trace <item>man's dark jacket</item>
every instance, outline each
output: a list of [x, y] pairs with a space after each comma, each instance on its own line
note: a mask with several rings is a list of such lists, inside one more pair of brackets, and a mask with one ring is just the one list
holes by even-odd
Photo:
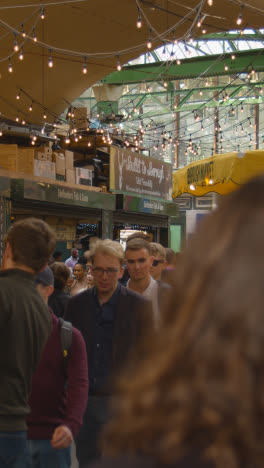
[[[152, 310], [150, 302], [138, 294], [120, 285], [119, 300], [117, 310], [115, 311], [113, 345], [113, 369], [114, 373], [120, 369], [127, 361], [130, 351], [133, 351], [140, 339], [146, 331], [148, 329], [153, 326]], [[85, 290], [85, 291], [71, 298], [67, 305], [65, 316], [65, 320], [72, 322], [73, 326], [80, 330], [83, 335], [86, 345], [88, 357], [88, 369], [89, 367], [89, 358], [92, 354], [93, 344], [93, 331], [92, 327], [93, 301], [94, 288]]]
[[19, 269], [8, 269], [0, 272], [0, 367], [1, 373], [0, 396], [0, 432], [26, 431], [25, 417], [31, 412], [28, 404], [32, 376], [35, 371], [43, 349], [51, 330], [51, 319], [49, 310], [36, 289], [34, 275]]

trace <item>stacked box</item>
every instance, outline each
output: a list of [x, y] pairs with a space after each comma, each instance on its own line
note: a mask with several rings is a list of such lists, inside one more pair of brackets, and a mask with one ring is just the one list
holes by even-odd
[[32, 148], [28, 148], [18, 147], [17, 154], [17, 172], [22, 172], [30, 175], [34, 175], [34, 162], [35, 150]]
[[85, 130], [87, 127], [87, 109], [86, 107], [82, 107], [80, 108], [75, 108], [74, 111], [74, 127], [81, 130]]
[[52, 155], [52, 159], [56, 166], [56, 174], [60, 175], [65, 177], [65, 158], [63, 153], [53, 153]]
[[45, 178], [53, 180], [56, 180], [56, 167], [55, 163], [48, 161], [43, 161], [35, 159], [34, 160], [34, 176]]
[[86, 185], [91, 186], [92, 184], [92, 171], [88, 169], [82, 168], [76, 168], [76, 184]]
[[35, 158], [39, 160], [52, 161], [52, 151], [51, 147], [47, 146], [43, 146], [45, 147], [39, 147], [35, 148]]
[[66, 167], [66, 182], [70, 183], [71, 184], [75, 184], [76, 182], [75, 169], [67, 169]]
[[16, 144], [11, 145], [5, 144], [0, 144], [0, 168], [3, 168], [12, 171], [17, 171], [17, 149], [18, 149]]

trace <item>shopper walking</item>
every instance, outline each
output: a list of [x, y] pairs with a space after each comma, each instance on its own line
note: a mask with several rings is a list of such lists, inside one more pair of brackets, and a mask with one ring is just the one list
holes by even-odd
[[123, 272], [124, 254], [122, 246], [117, 242], [110, 240], [97, 241], [92, 251], [92, 265], [95, 287], [87, 290], [71, 298], [68, 302], [65, 319], [71, 321], [82, 333], [86, 343], [88, 359], [90, 388], [87, 407], [84, 418], [84, 423], [76, 440], [77, 456], [81, 467], [101, 456], [102, 452], [99, 441], [103, 426], [109, 420], [109, 402], [113, 393], [112, 382], [115, 375], [127, 365], [131, 351], [135, 348], [141, 336], [145, 333], [146, 329], [152, 327], [151, 305], [146, 299], [122, 286], [118, 281], [122, 276]]
[[[71, 468], [71, 444], [79, 431], [82, 423], [83, 414], [86, 407], [88, 388], [88, 375], [86, 351], [84, 340], [80, 332], [76, 328], [61, 330], [66, 325], [58, 319], [50, 309], [52, 321], [52, 332], [46, 344], [36, 371], [33, 376], [31, 394], [29, 402], [31, 413], [27, 418], [28, 430], [28, 445], [32, 460], [32, 468]], [[54, 289], [54, 278], [51, 268], [47, 267], [36, 276], [36, 286], [40, 295], [46, 304]], [[64, 349], [67, 342], [69, 349]], [[67, 334], [63, 341], [63, 333]]]
[[50, 314], [46, 305], [40, 297], [35, 287], [35, 276], [48, 262], [49, 258], [55, 247], [55, 238], [49, 226], [40, 219], [30, 218], [17, 222], [8, 230], [0, 277], [0, 368], [1, 374], [0, 397], [0, 468], [25, 468], [30, 467], [31, 463], [26, 444], [26, 418], [30, 410], [28, 404], [32, 376], [37, 366], [44, 346], [48, 338], [51, 328]]

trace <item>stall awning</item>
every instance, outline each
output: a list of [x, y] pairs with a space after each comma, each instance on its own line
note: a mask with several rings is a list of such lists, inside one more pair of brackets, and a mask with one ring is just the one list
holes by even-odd
[[202, 196], [210, 192], [215, 192], [221, 194], [226, 194], [234, 190], [251, 178], [259, 174], [264, 173], [264, 150], [253, 150], [253, 151], [215, 155], [209, 158], [192, 163], [184, 168], [177, 171], [173, 174], [173, 197], [175, 198], [184, 193], [188, 193], [197, 196]]

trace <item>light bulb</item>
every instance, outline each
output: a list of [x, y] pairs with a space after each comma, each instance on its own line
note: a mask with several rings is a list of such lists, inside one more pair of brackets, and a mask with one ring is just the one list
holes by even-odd
[[46, 119], [47, 117], [46, 112], [44, 112], [43, 117], [43, 119]]
[[65, 142], [67, 144], [71, 143], [70, 142], [70, 141], [69, 137], [66, 137]]
[[87, 74], [87, 67], [86, 60], [83, 65], [83, 69], [82, 70], [83, 74]]
[[15, 122], [19, 122], [19, 117], [17, 116], [15, 120], [17, 121]]
[[4, 135], [3, 134], [2, 129], [0, 129], [0, 136]]
[[37, 42], [37, 35], [36, 37], [35, 29], [33, 29], [33, 34], [32, 38], [33, 36], [33, 41], [36, 42]]
[[227, 70], [228, 72], [228, 65], [225, 64], [224, 68], [226, 72]]
[[25, 126], [26, 122], [23, 118], [22, 123], [23, 126], [24, 124]]
[[240, 13], [236, 21], [237, 26], [238, 25], [241, 25], [242, 23], [242, 14]]
[[19, 54], [19, 59], [22, 61], [24, 58], [23, 49], [22, 46]]
[[20, 98], [20, 93], [21, 92], [17, 93], [16, 98], [18, 101]]
[[120, 63], [119, 59], [117, 59], [117, 66], [116, 64], [117, 71], [121, 71], [122, 69], [122, 67]]
[[213, 0], [207, 0], [208, 5], [211, 6], [213, 5]]
[[232, 60], [235, 60], [236, 58], [235, 54], [232, 54], [231, 57]]
[[150, 32], [149, 39], [147, 43], [147, 48], [150, 49], [152, 48], [152, 43], [151, 34], [151, 30]]
[[49, 52], [50, 54], [48, 60], [48, 67], [51, 68], [52, 68], [54, 64], [53, 65], [53, 60], [51, 55], [51, 51]]
[[15, 52], [18, 52], [19, 48], [18, 41], [17, 43], [16, 37], [15, 35], [14, 46], [13, 47]]
[[30, 104], [29, 108], [30, 113], [33, 109], [32, 102], [31, 105]]
[[136, 25], [139, 30], [142, 26], [142, 21], [140, 13], [139, 14], [137, 20], [137, 21]]
[[13, 72], [13, 69], [10, 57], [9, 59], [8, 72], [11, 73]]
[[45, 9], [43, 8], [42, 7], [41, 12], [40, 18], [43, 20], [45, 19]]
[[25, 38], [26, 36], [26, 34], [24, 30], [23, 24], [21, 25], [22, 33], [22, 37]]

